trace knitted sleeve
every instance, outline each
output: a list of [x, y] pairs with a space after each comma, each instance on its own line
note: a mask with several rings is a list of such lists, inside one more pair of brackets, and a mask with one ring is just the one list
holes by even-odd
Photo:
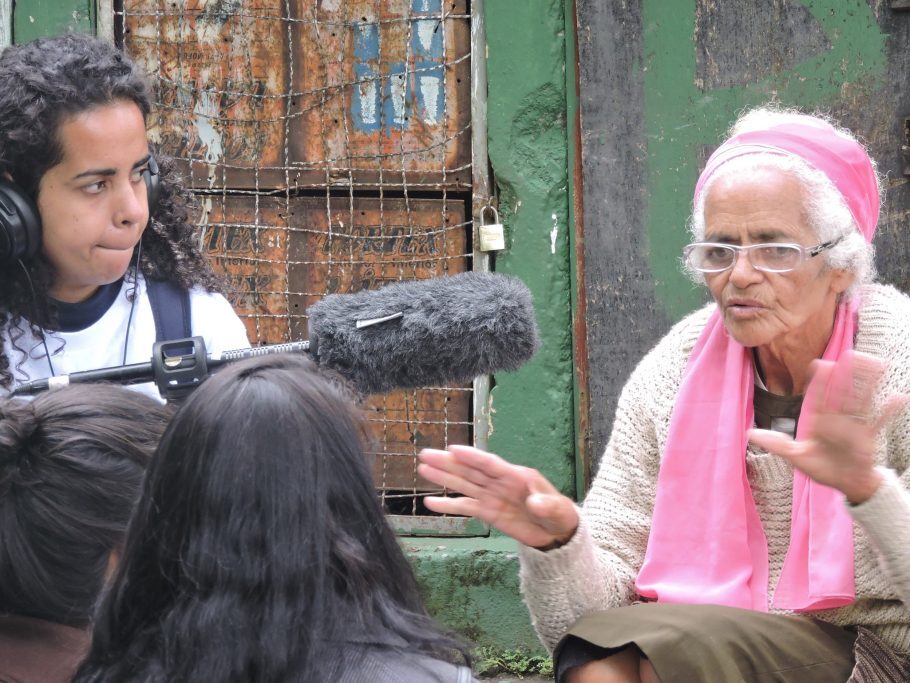
[[[866, 502], [848, 508], [854, 519], [863, 529], [877, 553], [878, 561], [888, 585], [878, 590], [882, 593], [892, 594], [910, 606], [910, 408], [904, 408], [889, 424], [881, 436], [884, 442], [880, 447], [879, 470], [885, 478], [878, 491]], [[860, 313], [860, 326], [856, 346], [857, 350], [877, 355], [890, 361], [879, 393], [878, 401], [881, 405], [890, 395], [910, 394], [910, 298], [892, 287], [871, 284], [864, 291], [864, 304]]]
[[906, 605], [910, 605], [910, 496], [907, 479], [910, 475], [910, 471], [905, 471], [902, 482], [891, 468], [879, 467], [879, 471], [883, 474], [884, 480], [878, 491], [867, 501], [859, 505], [849, 507], [854, 519], [862, 526], [878, 553], [880, 565], [894, 592]]
[[580, 525], [570, 542], [556, 550], [542, 551], [522, 546], [520, 554], [522, 591], [535, 628], [543, 644], [552, 651], [571, 624], [584, 614], [629, 604], [636, 599], [634, 581], [643, 562], [650, 526], [661, 452], [670, 414], [688, 354], [706, 318], [700, 311], [676, 326], [638, 365], [621, 393], [611, 436], [600, 464], [597, 475], [580, 511]]

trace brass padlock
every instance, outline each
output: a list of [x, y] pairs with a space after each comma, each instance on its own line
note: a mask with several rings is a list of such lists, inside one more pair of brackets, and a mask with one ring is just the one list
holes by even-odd
[[[480, 215], [481, 223], [478, 230], [479, 238], [479, 250], [484, 252], [501, 250], [505, 248], [504, 226], [500, 223], [497, 209], [493, 206], [487, 205], [481, 211]], [[488, 211], [492, 212], [494, 219], [493, 223], [486, 224], [486, 216]]]

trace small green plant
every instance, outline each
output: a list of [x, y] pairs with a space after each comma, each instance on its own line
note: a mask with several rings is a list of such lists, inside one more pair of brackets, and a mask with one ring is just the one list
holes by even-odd
[[503, 650], [491, 647], [484, 646], [476, 649], [474, 665], [475, 673], [480, 676], [511, 675], [521, 677], [528, 675], [540, 675], [549, 676], [553, 675], [553, 668], [552, 659], [548, 656], [533, 653], [523, 649]]

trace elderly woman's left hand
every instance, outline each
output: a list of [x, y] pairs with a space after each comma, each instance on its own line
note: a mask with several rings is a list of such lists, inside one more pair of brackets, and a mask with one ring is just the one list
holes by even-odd
[[900, 395], [888, 398], [877, 419], [872, 419], [873, 397], [888, 363], [874, 357], [858, 353], [849, 353], [836, 362], [814, 360], [812, 367], [813, 414], [808, 416], [809, 422], [803, 440], [794, 440], [786, 435], [769, 430], [753, 429], [749, 431], [749, 439], [756, 446], [784, 458], [815, 481], [843, 492], [850, 503], [858, 504], [867, 500], [876, 492], [882, 481], [880, 473], [875, 470], [874, 453], [877, 434], [893, 415], [908, 403], [910, 396]]

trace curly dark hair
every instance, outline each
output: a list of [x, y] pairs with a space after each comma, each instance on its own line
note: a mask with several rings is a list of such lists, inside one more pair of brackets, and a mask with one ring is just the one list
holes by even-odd
[[[146, 118], [151, 110], [151, 100], [144, 72], [115, 46], [88, 35], [72, 33], [54, 37], [40, 38], [23, 45], [7, 47], [0, 55], [0, 175], [9, 174], [23, 191], [34, 200], [43, 174], [62, 160], [63, 150], [59, 134], [61, 123], [73, 116], [93, 108], [124, 101], [135, 103]], [[141, 241], [142, 245], [139, 270], [145, 277], [166, 280], [186, 289], [199, 285], [209, 291], [224, 292], [224, 284], [201, 252], [189, 213], [194, 204], [193, 195], [182, 185], [174, 161], [151, 148], [160, 168], [159, 197]], [[25, 270], [14, 266], [0, 270], [0, 338], [26, 319], [37, 338], [57, 327], [56, 309], [48, 294], [54, 278], [54, 268], [41, 253], [24, 263]], [[8, 387], [12, 381], [9, 356], [0, 347], [0, 386]]]

